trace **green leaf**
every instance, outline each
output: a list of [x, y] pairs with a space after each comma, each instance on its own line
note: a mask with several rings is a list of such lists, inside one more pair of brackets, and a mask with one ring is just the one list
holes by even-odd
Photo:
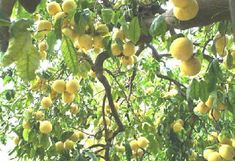
[[40, 135], [39, 140], [40, 145], [45, 148], [49, 146], [50, 144], [50, 140], [48, 135], [42, 134], [44, 135]]
[[37, 49], [32, 43], [31, 33], [26, 29], [31, 25], [31, 21], [24, 20], [20, 20], [14, 23], [13, 23], [10, 29], [12, 38], [9, 41], [9, 46], [7, 50], [2, 59], [1, 63], [3, 66], [7, 66], [13, 63], [16, 63], [17, 71], [17, 72], [22, 79], [26, 81], [29, 81], [35, 78], [35, 72], [39, 65], [39, 54]]
[[233, 58], [231, 54], [232, 53], [228, 53], [228, 54], [225, 59], [225, 64], [228, 69], [231, 69], [233, 66]]
[[107, 9], [102, 9], [101, 12], [102, 20], [105, 21], [103, 22], [107, 24], [110, 23], [113, 17], [113, 10], [111, 9], [105, 8]]
[[62, 41], [62, 52], [64, 59], [65, 62], [68, 67], [73, 74], [77, 74], [79, 69], [78, 68], [78, 58], [77, 54], [78, 55], [76, 50], [73, 45], [72, 41], [68, 38], [67, 39], [64, 35]]
[[92, 160], [90, 161], [98, 161], [97, 157], [96, 156], [93, 152], [88, 151], [84, 151], [87, 156]]
[[128, 27], [128, 32], [126, 34], [129, 39], [134, 43], [136, 44], [137, 43], [139, 39], [141, 34], [141, 30], [139, 22], [138, 17], [134, 17], [131, 21]]
[[125, 146], [125, 152], [127, 160], [127, 161], [131, 161], [132, 151], [128, 141], [126, 141]]
[[90, 18], [91, 15], [90, 10], [87, 9], [81, 12], [81, 11], [75, 13], [74, 18], [74, 19], [76, 26], [75, 30], [80, 34], [84, 34], [87, 26], [91, 20], [91, 16]]
[[29, 137], [29, 134], [30, 130], [28, 129], [24, 129], [23, 132], [23, 139], [26, 141], [28, 141]]
[[61, 18], [57, 20], [54, 26], [55, 30], [56, 39], [61, 39], [62, 37], [61, 27], [63, 23], [63, 19]]
[[187, 94], [186, 92], [188, 100], [190, 98], [194, 99], [198, 99], [199, 97], [199, 93], [200, 95], [199, 90], [200, 89], [199, 82], [195, 79], [193, 79], [190, 85], [187, 89]]
[[209, 95], [208, 88], [208, 84], [204, 81], [200, 81], [199, 86], [199, 92], [200, 90], [199, 95], [200, 99], [204, 102], [206, 102]]
[[63, 133], [61, 137], [61, 140], [64, 141], [71, 137], [72, 136], [74, 132], [72, 131], [67, 131], [63, 132]]
[[161, 15], [159, 15], [155, 17], [150, 27], [149, 31], [152, 37], [154, 37], [162, 35], [166, 33], [167, 29], [167, 25], [165, 20], [163, 16]]

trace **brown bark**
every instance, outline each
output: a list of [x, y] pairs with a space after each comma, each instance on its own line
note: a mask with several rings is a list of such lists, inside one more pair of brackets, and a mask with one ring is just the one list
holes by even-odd
[[173, 28], [182, 29], [188, 29], [188, 28], [204, 26], [223, 20], [227, 20], [230, 19], [229, 4], [229, 0], [197, 0], [199, 5], [199, 11], [197, 15], [194, 19], [187, 21], [180, 21], [176, 19], [173, 15], [173, 11], [171, 10], [163, 14], [164, 15], [168, 25]]
[[[5, 15], [9, 20], [12, 12], [12, 11], [15, 1], [16, 0], [0, 0], [0, 9], [1, 13]], [[9, 28], [7, 27], [0, 27], [0, 51], [5, 52], [7, 50], [9, 37], [9, 31], [8, 33]]]

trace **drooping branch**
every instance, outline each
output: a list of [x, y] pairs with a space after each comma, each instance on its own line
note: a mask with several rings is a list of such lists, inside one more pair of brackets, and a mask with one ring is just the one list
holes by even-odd
[[[5, 16], [7, 19], [11, 19], [10, 18], [12, 11], [14, 5], [16, 0], [0, 0], [0, 10], [1, 14]], [[0, 27], [0, 51], [5, 52], [7, 50], [9, 37], [9, 30], [8, 32], [9, 28], [7, 27]]]

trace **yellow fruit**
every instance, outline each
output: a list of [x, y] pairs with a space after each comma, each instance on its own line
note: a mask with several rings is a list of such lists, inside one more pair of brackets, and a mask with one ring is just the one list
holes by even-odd
[[216, 132], [210, 132], [212, 133], [208, 134], [208, 141], [213, 141], [217, 140], [218, 136], [218, 133]]
[[79, 89], [80, 85], [79, 86], [79, 81], [75, 79], [71, 80], [69, 80], [66, 84], [66, 90], [67, 92], [72, 94], [76, 93]]
[[224, 145], [226, 144], [222, 145], [221, 145], [219, 149], [219, 153], [222, 158], [226, 160], [232, 160], [235, 156], [235, 152], [232, 146], [228, 145]]
[[[62, 11], [57, 13], [56, 13], [53, 18], [54, 22], [55, 24], [56, 22], [57, 21], [62, 18], [65, 18], [66, 14]], [[64, 27], [63, 24], [62, 27]]]
[[43, 99], [41, 101], [41, 106], [46, 109], [47, 109], [52, 105], [52, 101], [50, 97], [43, 97]]
[[93, 43], [92, 37], [91, 36], [87, 34], [85, 34], [81, 35], [78, 39], [78, 43], [80, 47], [81, 48], [85, 50], [87, 50], [92, 49]]
[[88, 74], [90, 76], [94, 78], [96, 78], [96, 72], [95, 72], [92, 70], [90, 70]]
[[221, 133], [218, 135], [218, 140], [221, 144], [225, 144], [232, 145], [232, 143], [231, 139], [227, 137]]
[[132, 155], [134, 156], [132, 157], [142, 157], [144, 155], [144, 151], [141, 149], [136, 150], [138, 151], [133, 151]]
[[128, 56], [123, 56], [121, 59], [121, 64], [126, 65], [130, 65], [134, 64], [134, 60], [133, 56], [127, 57]]
[[[105, 116], [105, 121], [107, 126], [110, 126], [111, 124], [111, 119], [110, 121], [109, 117]], [[99, 124], [103, 124], [103, 117], [101, 117], [99, 121]]]
[[123, 45], [123, 55], [126, 56], [131, 56], [135, 55], [136, 51], [136, 49], [135, 45], [131, 42], [130, 41], [126, 43]]
[[131, 146], [132, 151], [136, 151], [135, 152], [139, 149], [138, 142], [137, 140], [133, 140], [129, 142], [130, 148]]
[[146, 148], [149, 144], [149, 140], [144, 137], [140, 137], [137, 139], [138, 145], [140, 148]]
[[190, 0], [190, 4], [189, 4], [185, 7], [184, 8], [174, 7], [173, 12], [175, 17], [179, 20], [183, 21], [187, 21], [192, 19], [196, 17], [199, 10], [199, 8], [198, 4], [196, 0]]
[[183, 8], [189, 5], [190, 5], [190, 1], [192, 0], [171, 0], [171, 1], [175, 7]]
[[77, 142], [79, 140], [83, 139], [84, 135], [81, 131], [75, 131], [71, 137], [69, 139], [75, 142]]
[[63, 93], [65, 90], [65, 81], [63, 80], [57, 80], [53, 82], [52, 87], [53, 90], [58, 93]]
[[198, 109], [196, 111], [202, 114], [208, 113], [209, 112], [209, 108], [206, 106], [204, 102], [201, 102], [194, 108]]
[[223, 103], [219, 103], [217, 107], [218, 110], [225, 110], [226, 107], [225, 106]]
[[46, 59], [47, 55], [47, 52], [45, 51], [40, 51], [39, 54], [40, 59], [42, 60]]
[[64, 0], [62, 4], [62, 7], [63, 11], [67, 13], [76, 9], [77, 7], [77, 5], [75, 1], [73, 0]]
[[213, 104], [214, 99], [213, 96], [210, 95], [207, 100], [206, 103], [205, 103], [207, 107], [211, 108]]
[[119, 29], [115, 32], [114, 33], [114, 39], [118, 39], [123, 40], [125, 39], [125, 35], [123, 31], [124, 30]]
[[197, 59], [199, 58], [193, 57], [192, 58], [186, 61], [183, 61], [180, 67], [181, 69], [181, 71], [184, 75], [189, 76], [194, 76], [198, 74], [200, 72], [201, 68], [201, 64], [199, 60]]
[[192, 151], [188, 158], [189, 158], [189, 161], [195, 161], [197, 157], [197, 153], [194, 151]]
[[99, 49], [103, 48], [103, 37], [101, 36], [94, 36], [93, 39], [94, 44], [93, 45], [95, 49]]
[[52, 125], [50, 121], [44, 120], [46, 121], [41, 121], [40, 124], [39, 129], [41, 133], [46, 134], [50, 133], [52, 130]]
[[170, 47], [170, 52], [173, 57], [180, 60], [185, 61], [189, 60], [192, 57], [193, 53], [193, 44], [191, 40], [190, 40], [186, 37], [181, 37], [176, 39], [172, 42], [172, 43]]
[[213, 120], [218, 121], [220, 118], [220, 112], [216, 109], [211, 109], [208, 114], [209, 118]]
[[174, 132], [176, 133], [180, 132], [183, 128], [183, 125], [181, 123], [177, 122], [175, 122], [172, 127]]
[[216, 50], [219, 56], [223, 57], [227, 54], [225, 48], [227, 44], [228, 40], [227, 41], [227, 37], [226, 35], [222, 35], [219, 33], [217, 34], [216, 35], [214, 41]]
[[106, 24], [100, 24], [100, 23], [96, 25], [95, 29], [98, 34], [102, 36], [103, 36], [109, 33], [109, 29]]
[[41, 111], [36, 111], [34, 115], [36, 120], [42, 120], [44, 117], [44, 113]]
[[74, 104], [70, 106], [70, 113], [73, 114], [77, 114], [79, 109], [77, 105]]
[[75, 100], [75, 95], [67, 92], [65, 91], [62, 95], [62, 100], [65, 101], [63, 102], [68, 104], [72, 102], [73, 102], [74, 98]]
[[222, 161], [222, 159], [219, 153], [215, 151], [208, 154], [208, 161]]
[[31, 127], [29, 122], [27, 121], [23, 121], [23, 124], [22, 125], [24, 129], [30, 129], [30, 127]]
[[64, 143], [64, 147], [66, 150], [70, 150], [74, 148], [75, 143], [71, 140], [67, 139]]
[[203, 152], [203, 156], [207, 161], [208, 159], [208, 157], [210, 153], [214, 152], [214, 150], [210, 149], [205, 149]]
[[48, 30], [49, 32], [52, 28], [52, 25], [50, 21], [46, 20], [41, 20], [37, 22], [37, 30], [38, 32], [45, 31], [47, 33]]
[[117, 151], [117, 152], [124, 153], [125, 151], [125, 147], [122, 145], [115, 145], [115, 147]]
[[57, 92], [52, 89], [49, 95], [49, 99], [50, 97], [52, 101], [53, 100], [56, 98], [57, 94]]
[[54, 1], [53, 2], [47, 3], [46, 6], [47, 11], [49, 14], [49, 15], [53, 16], [59, 12], [61, 11], [61, 9], [60, 4]]
[[234, 149], [235, 147], [235, 139], [231, 139], [231, 144], [233, 147]]
[[68, 27], [66, 27], [62, 29], [62, 33], [73, 41], [74, 40], [76, 39], [76, 34], [74, 30]]
[[59, 153], [64, 151], [64, 143], [61, 141], [59, 141], [55, 143], [55, 148], [58, 153], [59, 151]]
[[48, 49], [48, 45], [46, 41], [43, 41], [38, 44], [39, 51], [44, 51]]
[[119, 55], [123, 52], [122, 51], [121, 49], [117, 43], [113, 43], [111, 46], [111, 51], [114, 56], [118, 56]]
[[20, 140], [18, 136], [17, 136], [13, 138], [13, 143], [16, 145], [18, 145]]

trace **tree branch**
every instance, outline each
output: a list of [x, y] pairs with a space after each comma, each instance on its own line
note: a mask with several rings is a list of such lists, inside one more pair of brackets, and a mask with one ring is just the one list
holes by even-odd
[[230, 12], [232, 21], [233, 33], [234, 41], [235, 43], [235, 1], [234, 0], [230, 0], [230, 5], [229, 3], [230, 8]]

